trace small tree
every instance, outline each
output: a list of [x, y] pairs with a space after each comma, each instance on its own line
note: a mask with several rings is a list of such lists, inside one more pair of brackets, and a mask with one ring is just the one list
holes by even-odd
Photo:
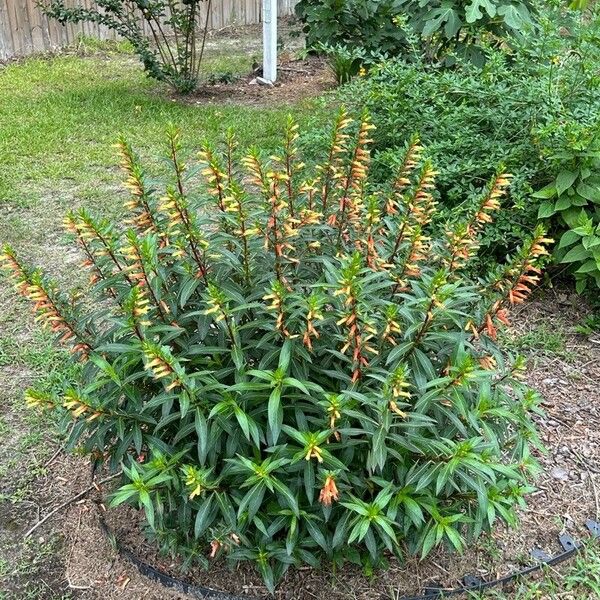
[[[90, 22], [105, 26], [130, 42], [149, 76], [167, 83], [180, 93], [189, 93], [197, 87], [200, 68], [207, 34], [211, 0], [97, 0], [93, 8], [71, 7], [63, 0], [50, 0], [41, 6], [46, 14], [62, 23], [73, 23]], [[204, 1], [208, 2], [206, 19], [203, 25], [200, 49], [197, 48], [197, 33], [200, 16], [200, 4]]]
[[518, 254], [483, 282], [469, 279], [469, 260], [476, 254], [479, 234], [498, 208], [510, 177], [498, 173], [473, 205], [468, 219], [434, 240], [425, 233], [435, 209], [433, 168], [420, 160], [421, 148], [414, 138], [385, 186], [372, 184], [368, 176], [371, 123], [366, 118], [350, 136], [351, 120], [342, 110], [335, 122], [326, 158], [310, 173], [299, 158], [297, 126], [289, 120], [280, 152], [266, 160], [256, 148], [240, 159], [234, 137], [229, 132], [222, 152], [205, 143], [200, 156], [203, 187], [180, 158], [178, 131], [169, 133], [172, 178], [159, 193], [125, 140], [119, 143], [129, 191], [125, 227], [91, 217], [84, 209], [67, 215], [65, 222], [90, 269], [92, 302], [74, 303], [59, 287], [21, 261], [9, 247], [2, 257], [20, 292], [33, 302], [40, 319], [84, 362], [81, 380], [59, 396], [40, 389], [27, 390], [28, 405], [53, 408], [76, 420], [69, 440], [114, 470], [123, 467], [123, 482], [112, 503], [130, 502], [144, 509], [149, 528], [164, 548], [208, 565], [208, 557], [223, 555], [232, 561], [254, 561], [270, 589], [291, 564], [319, 565], [324, 556], [339, 564], [346, 559], [379, 565], [386, 551], [400, 554], [405, 548], [425, 554], [442, 541], [456, 550], [499, 518], [512, 525], [536, 466], [529, 447], [540, 447], [530, 412], [537, 410], [537, 396], [520, 382], [524, 361], [503, 354], [495, 344], [497, 327], [508, 323], [507, 309], [525, 299], [538, 279], [537, 260], [546, 253], [544, 231], [537, 229]]

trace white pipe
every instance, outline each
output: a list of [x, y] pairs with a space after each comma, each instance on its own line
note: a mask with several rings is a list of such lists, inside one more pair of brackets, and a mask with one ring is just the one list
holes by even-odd
[[263, 0], [263, 78], [272, 83], [276, 81], [277, 75], [277, 0]]

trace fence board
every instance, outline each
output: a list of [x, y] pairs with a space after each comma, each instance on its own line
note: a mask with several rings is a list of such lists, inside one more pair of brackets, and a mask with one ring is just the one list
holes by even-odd
[[[37, 4], [38, 0], [0, 0], [0, 61], [29, 55], [33, 53], [51, 51], [73, 44], [80, 35], [92, 36], [102, 39], [115, 39], [115, 34], [104, 26], [89, 23], [60, 25], [53, 19], [47, 19]], [[211, 14], [209, 16], [209, 27], [214, 31], [230, 25], [243, 25], [261, 23], [261, 0], [212, 0]], [[295, 4], [299, 0], [278, 0], [278, 14], [283, 17], [293, 14]], [[73, 0], [73, 4], [89, 8], [94, 5], [94, 0]], [[200, 24], [204, 23], [207, 2], [202, 2]]]

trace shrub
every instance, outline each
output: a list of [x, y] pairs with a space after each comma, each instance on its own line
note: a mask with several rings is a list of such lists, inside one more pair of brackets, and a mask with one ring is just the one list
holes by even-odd
[[514, 202], [502, 208], [495, 223], [484, 232], [481, 257], [501, 261], [507, 252], [512, 252], [535, 226], [539, 201], [532, 200], [531, 194], [556, 178], [561, 167], [548, 157], [569, 153], [578, 130], [594, 130], [600, 113], [600, 97], [597, 93], [598, 79], [600, 21], [596, 16], [556, 13], [548, 9], [548, 17], [540, 20], [540, 36], [526, 39], [510, 53], [490, 50], [485, 66], [480, 69], [469, 63], [458, 64], [455, 69], [436, 69], [416, 58], [410, 61], [398, 59], [385, 62], [340, 92], [355, 113], [367, 107], [377, 128], [375, 135], [375, 163], [385, 172], [398, 147], [415, 131], [420, 134], [429, 156], [440, 172], [438, 187], [442, 221], [460, 212], [464, 205], [465, 191], [471, 192], [487, 180], [500, 164], [514, 174], [511, 191]]
[[[87, 22], [96, 23], [106, 27], [129, 41], [150, 77], [166, 82], [180, 93], [189, 93], [197, 87], [207, 30], [208, 19], [204, 24], [199, 53], [197, 47], [197, 29], [199, 25], [201, 0], [184, 0], [180, 3], [167, 0], [97, 0], [92, 8], [72, 7], [64, 0], [49, 0], [41, 5], [45, 13], [62, 24]], [[211, 10], [209, 1], [207, 11]]]
[[337, 45], [333, 46], [324, 44], [320, 44], [315, 48], [327, 57], [328, 66], [336, 81], [340, 85], [350, 82], [357, 75], [365, 75], [367, 72], [367, 67], [371, 67], [387, 57], [379, 53], [369, 53], [362, 48], [352, 48], [342, 45]]
[[532, 3], [526, 0], [521, 2], [502, 0], [472, 0], [467, 3], [456, 0], [331, 0], [300, 0], [296, 6], [296, 14], [302, 22], [308, 48], [317, 48], [320, 44], [348, 46], [350, 50], [361, 48], [369, 52], [383, 52], [395, 55], [403, 53], [416, 44], [410, 39], [416, 35], [422, 58], [428, 61], [444, 61], [448, 64], [454, 63], [456, 55], [481, 66], [485, 58], [484, 48], [504, 46], [515, 36], [520, 37], [534, 29], [536, 12]]
[[396, 53], [405, 45], [405, 32], [393, 21], [399, 15], [398, 4], [395, 0], [300, 0], [295, 6], [296, 14], [303, 24], [307, 47], [318, 48], [320, 44], [348, 46], [349, 50], [361, 48], [367, 52], [383, 52]]
[[501, 48], [515, 39], [535, 31], [536, 12], [535, 3], [527, 0], [521, 2], [512, 0], [472, 0], [465, 2], [458, 0], [401, 0], [400, 2], [405, 12], [407, 25], [426, 41], [426, 55], [439, 60], [443, 59], [447, 64], [453, 64], [457, 56], [481, 67], [486, 60], [486, 49], [493, 47]]
[[123, 484], [113, 496], [113, 504], [128, 502], [144, 509], [149, 529], [164, 549], [207, 564], [207, 556], [255, 562], [270, 589], [291, 564], [321, 565], [321, 559], [362, 561], [368, 567], [382, 564], [385, 552], [419, 551], [424, 555], [441, 542], [460, 550], [464, 542], [500, 520], [515, 524], [514, 506], [522, 503], [536, 465], [529, 449], [540, 446], [530, 412], [537, 410], [537, 396], [519, 381], [524, 361], [503, 354], [495, 344], [497, 327], [508, 323], [508, 308], [524, 300], [538, 280], [537, 261], [546, 253], [544, 233], [540, 228], [504, 266], [477, 283], [466, 275], [482, 230], [492, 218], [509, 183], [509, 175], [496, 174], [470, 207], [467, 219], [434, 240], [425, 232], [434, 210], [434, 169], [421, 159], [422, 147], [413, 138], [397, 168], [381, 186], [368, 177], [371, 124], [365, 117], [354, 137], [349, 117], [342, 111], [334, 123], [325, 160], [309, 173], [299, 157], [297, 126], [289, 120], [280, 153], [266, 160], [255, 148], [241, 158], [231, 131], [222, 150], [205, 143], [200, 154], [202, 186], [180, 156], [178, 132], [168, 134], [173, 177], [164, 187], [152, 183], [126, 142], [119, 143], [130, 194], [123, 227], [91, 217], [84, 209], [67, 215], [65, 224], [81, 251], [91, 278], [91, 301], [74, 300], [39, 272], [26, 266], [9, 247], [2, 257], [20, 292], [32, 301], [39, 318], [84, 362], [80, 381], [60, 395], [33, 388], [26, 393], [27, 404], [64, 410], [75, 423], [69, 441], [112, 469], [123, 468]]
[[554, 216], [555, 226], [560, 239], [554, 254], [557, 262], [569, 265], [576, 281], [576, 290], [580, 293], [587, 289], [590, 283], [595, 287], [600, 288], [600, 153], [597, 140], [598, 125], [595, 131], [579, 131], [576, 139], [571, 142], [570, 151], [565, 150], [553, 158], [557, 174], [556, 179], [533, 195], [542, 200], [538, 213], [539, 218], [546, 219]]

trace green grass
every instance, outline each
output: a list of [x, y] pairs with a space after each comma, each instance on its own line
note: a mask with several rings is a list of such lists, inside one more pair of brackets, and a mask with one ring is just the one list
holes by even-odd
[[[163, 152], [164, 130], [172, 122], [184, 129], [187, 148], [195, 150], [203, 137], [215, 139], [229, 126], [236, 128], [241, 145], [256, 144], [267, 150], [275, 147], [286, 115], [291, 112], [303, 123], [318, 121], [325, 116], [314, 102], [268, 108], [231, 105], [222, 106], [208, 104], [201, 100], [189, 105], [170, 98], [167, 89], [144, 75], [135, 57], [123, 53], [91, 57], [61, 56], [52, 59], [35, 58], [0, 69], [0, 158], [0, 202], [24, 208], [31, 208], [51, 197], [57, 197], [64, 206], [76, 201], [105, 204], [110, 201], [105, 190], [118, 184], [119, 176], [115, 169], [117, 160], [112, 146], [118, 134], [124, 134], [144, 157], [153, 159]], [[235, 69], [252, 58], [233, 54], [230, 62]], [[27, 224], [15, 218], [14, 234], [26, 235]], [[220, 72], [228, 62], [217, 53], [211, 60]]]
[[509, 592], [494, 588], [484, 594], [468, 594], [469, 600], [589, 600], [600, 598], [600, 551], [598, 541], [589, 544], [574, 558], [559, 566], [545, 568], [542, 576], [538, 579], [526, 578], [512, 585], [513, 589]]
[[524, 353], [528, 353], [536, 356], [540, 355], [555, 356], [570, 360], [574, 358], [572, 354], [567, 348], [567, 335], [564, 329], [556, 324], [550, 325], [545, 323], [541, 323], [534, 326], [523, 334], [519, 335], [509, 331], [503, 335], [503, 340], [504, 346], [512, 350]]

